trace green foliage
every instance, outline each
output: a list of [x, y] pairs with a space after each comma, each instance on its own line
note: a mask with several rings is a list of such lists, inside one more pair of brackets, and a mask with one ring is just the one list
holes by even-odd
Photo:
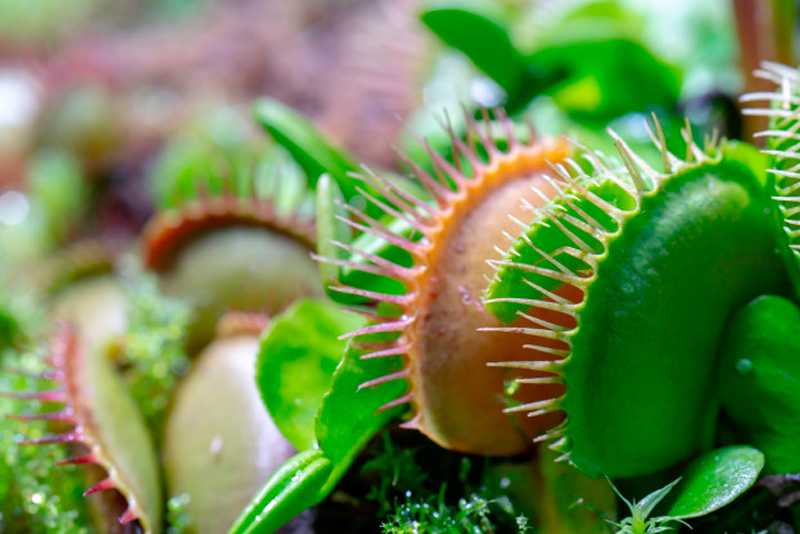
[[53, 243], [63, 243], [70, 231], [74, 230], [86, 213], [89, 200], [89, 192], [85, 177], [75, 156], [66, 151], [57, 149], [49, 149], [38, 152], [29, 164], [27, 180], [30, 194], [43, 214], [46, 226]]
[[90, 16], [95, 13], [102, 0], [77, 0], [73, 3], [67, 4], [51, 0], [33, 0], [29, 2], [19, 2], [15, 0], [0, 0], [0, 34], [11, 43], [18, 43], [19, 47], [43, 41], [48, 42], [69, 36], [86, 23]]
[[[318, 234], [317, 249], [318, 255], [322, 258], [319, 263], [323, 284], [328, 290], [328, 294], [334, 301], [344, 304], [365, 303], [368, 299], [353, 295], [344, 294], [330, 289], [331, 282], [338, 281], [345, 285], [371, 291], [393, 294], [402, 294], [405, 290], [402, 284], [391, 278], [361, 270], [360, 267], [370, 268], [372, 262], [365, 258], [364, 254], [379, 256], [395, 264], [410, 266], [412, 261], [408, 252], [369, 232], [363, 232], [355, 237], [351, 228], [341, 220], [349, 217], [349, 213], [336, 201], [343, 202], [344, 198], [336, 181], [326, 174], [320, 178], [317, 188], [317, 228]], [[387, 215], [380, 220], [392, 233], [416, 240], [421, 236], [404, 220]], [[353, 185], [359, 182], [356, 178], [348, 177], [347, 181]], [[354, 251], [348, 252], [335, 243], [351, 247]], [[426, 198], [425, 194], [414, 191], [416, 198]]]
[[683, 477], [676, 490], [677, 495], [669, 510], [669, 515], [677, 519], [686, 519], [700, 517], [711, 513], [727, 505], [744, 493], [755, 483], [764, 465], [764, 455], [757, 449], [747, 446], [728, 446], [708, 452], [696, 459], [684, 470]]
[[[557, 19], [550, 13], [539, 15], [548, 26], [539, 25], [530, 42], [525, 44], [526, 52], [521, 52], [509, 35], [514, 32], [498, 13], [498, 8], [490, 9], [487, 4], [468, 2], [447, 3], [445, 8], [432, 3], [422, 15], [423, 22], [446, 43], [467, 55], [475, 64], [507, 92], [506, 109], [512, 113], [521, 109], [535, 96], [547, 94], [576, 121], [598, 127], [626, 113], [659, 108], [672, 109], [677, 101], [681, 78], [680, 71], [656, 57], [641, 41], [641, 25], [636, 17], [615, 2], [602, 0], [591, 2], [575, 2], [563, 8], [548, 8], [559, 12]], [[644, 86], [648, 87], [647, 92], [639, 89]]]
[[180, 494], [172, 497], [168, 499], [166, 509], [168, 527], [165, 534], [189, 534], [189, 530], [190, 519], [187, 510], [187, 506], [192, 498], [187, 494]]
[[319, 445], [334, 466], [332, 476], [324, 490], [331, 491], [338, 480], [343, 475], [360, 451], [374, 435], [394, 418], [400, 415], [406, 407], [400, 406], [387, 410], [381, 410], [384, 405], [400, 397], [406, 389], [405, 381], [395, 381], [373, 388], [360, 389], [361, 384], [378, 377], [397, 372], [401, 366], [401, 357], [394, 357], [366, 360], [361, 359], [359, 350], [350, 345], [336, 371], [331, 389], [324, 398], [318, 414], [315, 427]]
[[462, 2], [461, 5], [448, 3], [439, 8], [435, 2], [428, 6], [421, 16], [424, 23], [448, 45], [459, 50], [468, 56], [475, 66], [484, 72], [507, 93], [506, 107], [512, 111], [522, 106], [534, 95], [540, 93], [551, 84], [559, 79], [559, 75], [539, 77], [530, 69], [528, 60], [515, 48], [505, 28], [496, 13], [497, 7], [488, 3]]
[[347, 213], [343, 206], [345, 199], [337, 183], [327, 172], [318, 179], [316, 194], [317, 250], [318, 256], [334, 261], [329, 263], [324, 261], [319, 262], [320, 273], [323, 286], [327, 287], [332, 281], [339, 278], [340, 265], [333, 262], [341, 262], [349, 255], [334, 242], [350, 244], [353, 239], [353, 231], [339, 218], [347, 218]]
[[[676, 104], [680, 87], [680, 76], [677, 69], [657, 59], [643, 45], [624, 38], [604, 39], [595, 41], [555, 43], [536, 51], [531, 58], [531, 62], [544, 72], [566, 72], [565, 80], [548, 91], [555, 103], [577, 121], [592, 126], [600, 126], [619, 116], [629, 113], [661, 108], [671, 110]], [[649, 91], [640, 91], [641, 86], [647, 86]]]
[[[718, 510], [743, 494], [754, 484], [764, 464], [764, 455], [754, 448], [745, 446], [730, 446], [708, 452], [695, 460], [685, 469], [684, 476], [644, 497], [641, 501], [628, 501], [609, 480], [609, 484], [629, 508], [631, 515], [618, 523], [613, 523], [618, 529], [616, 534], [652, 534], [676, 529], [678, 523], [686, 524], [685, 519], [702, 517]], [[650, 517], [654, 510], [671, 493], [672, 502], [668, 514], [656, 517]]]
[[259, 492], [231, 530], [229, 534], [270, 534], [304, 510], [318, 503], [330, 493], [368, 441], [382, 428], [401, 412], [401, 408], [379, 411], [382, 406], [400, 395], [405, 384], [395, 382], [373, 389], [359, 390], [359, 386], [365, 382], [397, 370], [399, 362], [391, 357], [365, 361], [360, 358], [358, 350], [350, 345], [335, 371], [331, 388], [324, 397], [316, 416], [315, 427], [316, 446], [299, 453], [289, 460], [276, 472]]
[[725, 411], [745, 438], [764, 453], [768, 470], [772, 473], [800, 473], [800, 460], [797, 453], [800, 442], [800, 431], [797, 424], [797, 412], [800, 376], [800, 342], [797, 333], [800, 328], [800, 310], [795, 302], [779, 296], [764, 295], [751, 302], [732, 317], [723, 347], [719, 371], [721, 400]]
[[382, 451], [375, 457], [365, 462], [360, 471], [366, 474], [377, 472], [377, 485], [372, 486], [365, 499], [377, 501], [381, 505], [382, 513], [388, 513], [393, 509], [391, 498], [392, 494], [409, 492], [415, 495], [425, 488], [428, 481], [428, 473], [417, 461], [417, 456], [420, 452], [420, 448], [403, 448], [395, 446], [389, 433], [385, 431], [382, 435]]
[[325, 393], [330, 389], [334, 372], [344, 353], [347, 343], [338, 337], [362, 326], [364, 322], [361, 317], [344, 311], [338, 306], [327, 301], [306, 299], [298, 301], [283, 313], [273, 319], [261, 339], [261, 346], [256, 368], [256, 378], [265, 403], [276, 425], [287, 439], [299, 450], [311, 449], [316, 445], [315, 418]]
[[618, 523], [613, 523], [618, 529], [615, 534], [653, 534], [673, 530], [668, 523], [679, 520], [669, 516], [649, 517], [654, 509], [681, 480], [678, 479], [646, 496], [640, 501], [629, 501], [623, 496], [619, 492], [609, 479], [609, 483], [618, 495], [628, 507], [631, 513], [630, 517], [624, 519]]
[[20, 347], [38, 338], [44, 326], [44, 321], [41, 310], [36, 304], [32, 296], [23, 292], [10, 290], [4, 273], [0, 272], [0, 364], [2, 360], [2, 353], [6, 348], [15, 347]]
[[149, 428], [155, 429], [158, 436], [163, 423], [166, 408], [178, 379], [189, 370], [189, 361], [184, 349], [191, 312], [186, 304], [176, 299], [165, 296], [159, 290], [155, 277], [149, 274], [130, 273], [127, 280], [128, 328], [121, 347], [128, 365], [126, 377], [136, 403]]
[[342, 181], [340, 186], [348, 200], [357, 194], [355, 190], [347, 187], [347, 174], [358, 169], [355, 158], [324, 137], [305, 117], [275, 100], [265, 98], [257, 102], [254, 107], [255, 118], [282, 147], [286, 148], [305, 173], [312, 188], [316, 186], [317, 181], [322, 174], [329, 173], [338, 181]]
[[[178, 207], [196, 199], [201, 190], [215, 196], [225, 189], [241, 196], [272, 197], [277, 193], [297, 196], [297, 190], [305, 190], [305, 180], [300, 169], [280, 147], [270, 146], [266, 142], [250, 139], [250, 126], [238, 112], [224, 108], [195, 120], [169, 142], [149, 170], [147, 179], [156, 206], [161, 209]], [[291, 198], [285, 201], [291, 203]]]
[[[288, 151], [294, 160], [305, 172], [310, 190], [316, 189], [320, 177], [327, 174], [336, 182], [346, 202], [356, 209], [365, 209], [368, 215], [380, 216], [376, 207], [365, 199], [359, 189], [373, 196], [382, 197], [375, 189], [352, 175], [361, 171], [354, 157], [341, 147], [336, 146], [305, 117], [288, 107], [274, 100], [264, 98], [255, 103], [254, 110], [256, 121], [266, 129], [276, 142]], [[420, 198], [424, 198], [424, 192], [419, 185], [387, 172], [387, 178], [404, 189], [410, 189]]]

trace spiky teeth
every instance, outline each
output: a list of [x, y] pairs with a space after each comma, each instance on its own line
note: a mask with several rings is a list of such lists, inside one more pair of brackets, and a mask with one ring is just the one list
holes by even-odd
[[771, 62], [762, 62], [762, 68], [756, 71], [753, 75], [773, 83], [777, 86], [775, 91], [750, 93], [742, 96], [741, 101], [749, 104], [763, 102], [769, 104], [769, 108], [749, 108], [742, 110], [745, 115], [768, 117], [769, 121], [767, 129], [753, 134], [757, 138], [767, 138], [767, 147], [761, 151], [772, 159], [772, 167], [766, 171], [772, 176], [772, 198], [777, 207], [776, 212], [782, 230], [783, 252], [787, 259], [790, 274], [795, 286], [795, 291], [800, 292], [800, 218], [800, 73], [797, 69]]
[[[478, 330], [503, 325], [486, 312], [480, 297], [493, 270], [484, 260], [497, 256], [497, 244], [513, 239], [535, 214], [519, 204], [523, 198], [529, 206], [538, 206], [555, 193], [555, 184], [542, 178], [548, 161], [561, 162], [569, 149], [564, 140], [541, 140], [531, 131], [531, 141], [521, 142], [513, 135], [511, 123], [499, 113], [501, 125], [509, 135], [507, 152], [499, 150], [486, 122], [486, 130], [468, 115], [466, 141], [449, 130], [454, 153], [453, 164], [425, 145], [435, 169], [430, 173], [407, 161], [432, 199], [432, 203], [410, 196], [375, 173], [360, 177], [382, 197], [368, 196], [369, 201], [390, 216], [401, 219], [419, 234], [419, 239], [411, 239], [391, 231], [386, 225], [358, 210], [350, 209], [352, 219], [343, 219], [353, 230], [368, 233], [406, 252], [412, 260], [408, 266], [344, 244], [338, 246], [359, 260], [338, 262], [353, 270], [371, 273], [399, 282], [405, 292], [395, 294], [344, 285], [332, 286], [333, 290], [366, 298], [380, 304], [369, 325], [347, 335], [365, 348], [366, 358], [402, 356], [405, 364], [402, 370], [368, 382], [361, 387], [375, 387], [394, 380], [406, 380], [409, 390], [388, 406], [410, 402], [414, 411], [405, 426], [417, 428], [443, 446], [461, 451], [491, 455], [511, 455], [530, 447], [529, 437], [559, 422], [560, 415], [554, 414], [544, 424], [541, 419], [511, 417], [500, 410], [509, 403], [542, 401], [540, 394], [508, 400], [503, 386], [509, 375], [505, 369], [485, 366], [500, 355], [513, 358], [527, 357], [520, 350], [524, 337]], [[541, 386], [553, 395], [563, 387], [555, 383]], [[545, 313], [541, 318], [543, 322], [559, 321]], [[533, 371], [529, 378], [540, 376]]]
[[144, 233], [142, 251], [146, 266], [158, 272], [162, 289], [165, 293], [183, 298], [190, 302], [195, 310], [188, 340], [189, 352], [196, 352], [211, 340], [218, 319], [229, 310], [274, 314], [300, 296], [322, 294], [316, 265], [308, 258], [315, 242], [313, 221], [299, 210], [288, 213], [276, 208], [271, 198], [238, 195], [227, 191], [215, 197], [203, 196], [185, 206], [158, 214], [149, 224]]
[[9, 418], [23, 421], [40, 420], [59, 423], [64, 429], [41, 438], [21, 441], [22, 445], [68, 444], [76, 449], [75, 456], [56, 464], [97, 465], [105, 476], [85, 491], [84, 496], [107, 490], [117, 490], [126, 501], [127, 508], [118, 518], [123, 525], [138, 520], [146, 533], [158, 534], [162, 530], [161, 493], [157, 465], [151, 442], [140, 416], [124, 385], [111, 367], [111, 363], [104, 354], [94, 354], [80, 338], [73, 327], [64, 324], [56, 332], [50, 344], [50, 356], [46, 363], [49, 369], [40, 377], [56, 384], [52, 388], [40, 391], [5, 394], [20, 399], [34, 399], [47, 403], [56, 403], [64, 406], [59, 411], [8, 415]]
[[[520, 324], [490, 328], [501, 333], [527, 336], [528, 360], [495, 362], [518, 372], [535, 371], [543, 375], [531, 378], [520, 376], [521, 389], [537, 389], [563, 383], [567, 390], [507, 409], [537, 418], [560, 409], [567, 415], [564, 425], [543, 431], [537, 441], [546, 441], [587, 474], [626, 477], [652, 473], [678, 463], [701, 448], [712, 432], [714, 403], [711, 398], [718, 340], [731, 309], [751, 296], [778, 289], [783, 274], [774, 252], [772, 223], [759, 180], [734, 151], [748, 147], [701, 148], [694, 143], [688, 124], [683, 134], [688, 146], [685, 160], [667, 151], [663, 132], [657, 122], [650, 130], [654, 145], [661, 151], [664, 173], [653, 170], [612, 132], [620, 153], [621, 165], [581, 148], [581, 154], [592, 166], [588, 172], [571, 159], [552, 167], [553, 177], [561, 179], [554, 200], [536, 210], [537, 216], [500, 263], [484, 304], [502, 321], [520, 320]], [[676, 399], [673, 384], [681, 381], [683, 394]]]

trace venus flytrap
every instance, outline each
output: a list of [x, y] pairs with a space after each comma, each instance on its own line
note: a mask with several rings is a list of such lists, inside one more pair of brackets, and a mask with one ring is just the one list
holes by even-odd
[[272, 180], [268, 182], [275, 188], [265, 196], [258, 176], [250, 176], [250, 183], [238, 184], [228, 183], [219, 194], [201, 192], [193, 199], [177, 207], [163, 210], [153, 217], [143, 232], [141, 250], [145, 267], [159, 275], [160, 287], [166, 294], [184, 299], [194, 309], [187, 342], [189, 352], [195, 352], [212, 338], [216, 323], [228, 310], [273, 314], [279, 312], [300, 296], [321, 294], [316, 267], [308, 256], [316, 241], [313, 214], [307, 211], [313, 199], [306, 193], [287, 208], [281, 207], [288, 183]]
[[[529, 360], [491, 364], [536, 373], [537, 377], [520, 379], [523, 388], [565, 388], [543, 400], [511, 408], [535, 418], [563, 412], [566, 420], [543, 431], [537, 439], [550, 442], [571, 463], [590, 476], [629, 477], [652, 474], [675, 465], [711, 445], [717, 417], [715, 380], [720, 342], [730, 313], [762, 293], [781, 290], [786, 274], [777, 253], [770, 202], [758, 173], [742, 162], [749, 147], [732, 144], [699, 148], [685, 130], [688, 147], [686, 160], [669, 153], [657, 122], [652, 138], [663, 154], [663, 171], [655, 171], [617, 138], [621, 160], [620, 164], [583, 149], [578, 158], [588, 160], [591, 170], [587, 172], [574, 160], [552, 166], [551, 184], [558, 191], [554, 200], [542, 207], [529, 207], [536, 218], [499, 262], [485, 302], [490, 311], [506, 322], [521, 318], [524, 324], [499, 327], [496, 331], [528, 336]], [[682, 383], [680, 396], [675, 394], [673, 383]], [[684, 374], [689, 365], [693, 370], [689, 381]]]
[[450, 163], [426, 146], [436, 171], [430, 174], [415, 166], [416, 179], [424, 185], [433, 201], [429, 203], [404, 191], [377, 174], [363, 178], [388, 201], [369, 201], [407, 224], [421, 236], [417, 241], [395, 232], [365, 211], [350, 208], [352, 218], [346, 222], [355, 229], [383, 240], [406, 252], [412, 263], [397, 263], [367, 251], [344, 246], [344, 250], [366, 261], [350, 261], [349, 268], [379, 276], [402, 287], [401, 293], [377, 291], [344, 284], [330, 286], [335, 291], [368, 299], [378, 306], [368, 325], [347, 335], [368, 350], [367, 359], [403, 356], [404, 368], [362, 384], [362, 388], [371, 388], [399, 380], [407, 383], [407, 392], [388, 403], [387, 408], [408, 403], [412, 406], [411, 418], [404, 426], [418, 429], [443, 446], [457, 450], [490, 455], [511, 455], [529, 448], [524, 434], [533, 432], [523, 420], [512, 421], [498, 411], [502, 395], [504, 373], [482, 368], [493, 350], [506, 343], [502, 338], [475, 333], [475, 328], [490, 325], [494, 321], [478, 302], [488, 273], [482, 260], [494, 253], [494, 245], [516, 226], [505, 217], [511, 212], [524, 218], [517, 208], [519, 195], [530, 197], [530, 202], [541, 202], [528, 188], [539, 181], [547, 159], [560, 160], [567, 149], [562, 141], [553, 139], [539, 140], [533, 131], [526, 142], [516, 140], [509, 120], [501, 121], [508, 133], [506, 152], [499, 149], [486, 122], [482, 126], [469, 116], [466, 142], [451, 132], [455, 163]]
[[[244, 510], [230, 531], [235, 534], [267, 534], [331, 494], [369, 441], [390, 423], [401, 419], [445, 448], [492, 456], [528, 455], [532, 492], [550, 491], [571, 502], [539, 496], [531, 500], [554, 506], [517, 526], [564, 533], [570, 521], [544, 521], [548, 514], [563, 515], [601, 480], [589, 480], [573, 469], [566, 478], [539, 465], [556, 455], [590, 476], [635, 477], [665, 472], [682, 478], [636, 502], [623, 499], [632, 515], [614, 524], [621, 534], [648, 534], [677, 528], [682, 522], [721, 510], [753, 484], [765, 462], [770, 472], [791, 471], [797, 445], [793, 380], [792, 313], [780, 312], [753, 323], [741, 318], [752, 299], [768, 293], [789, 294], [795, 210], [795, 97], [780, 93], [778, 118], [791, 119], [772, 126], [780, 143], [774, 175], [788, 179], [770, 200], [763, 159], [750, 147], [732, 142], [695, 144], [690, 125], [684, 130], [685, 156], [670, 153], [658, 122], [651, 133], [661, 161], [656, 170], [617, 137], [619, 161], [565, 142], [524, 135], [499, 111], [494, 121], [481, 122], [466, 114], [464, 136], [445, 128], [452, 147], [446, 158], [426, 145], [432, 171], [409, 159], [413, 180], [367, 170], [354, 177], [352, 159], [280, 107], [260, 105], [260, 119], [300, 161], [315, 188], [318, 232], [312, 231], [306, 187], [285, 195], [306, 206], [284, 212], [242, 181], [213, 192], [200, 192], [174, 211], [161, 213], [145, 234], [143, 256], [167, 291], [186, 297], [203, 318], [193, 330], [195, 350], [211, 339], [173, 405], [166, 458], [173, 504], [183, 502], [185, 528], [224, 530], [254, 489], [250, 453], [239, 451], [231, 469], [215, 470], [240, 435], [246, 442], [269, 425], [247, 410], [265, 404], [278, 428], [300, 452], [283, 463]], [[65, 403], [74, 413], [43, 414], [75, 423], [75, 430], [51, 439], [96, 444], [85, 433], [108, 436], [116, 445], [102, 455], [107, 471], [126, 471], [129, 479], [101, 483], [96, 489], [119, 487], [132, 510], [122, 516], [153, 533], [165, 526], [156, 477], [141, 439], [120, 440], [138, 428], [138, 409], [129, 400], [109, 357], [106, 328], [120, 307], [99, 297], [103, 285], [74, 313], [83, 342], [99, 349], [87, 360], [67, 329], [54, 340], [56, 386], [31, 395], [62, 400], [58, 383], [69, 386]], [[451, 512], [457, 523], [485, 531], [494, 529], [486, 510], [505, 501], [466, 497]], [[716, 449], [720, 402], [740, 432], [765, 453], [743, 446]], [[346, 314], [338, 305], [313, 299], [288, 307], [298, 295], [323, 296], [311, 252], [317, 250], [328, 289], [362, 316]], [[233, 332], [205, 330], [231, 309], [268, 312], [272, 322], [260, 342], [256, 339], [268, 320], [239, 315]], [[237, 496], [225, 506], [226, 521], [209, 513], [217, 488], [205, 476]], [[208, 413], [220, 408], [203, 432], [191, 432], [197, 410]], [[758, 372], [727, 376], [745, 356]], [[614, 516], [603, 508], [586, 521], [591, 529]], [[409, 529], [409, 522], [388, 521], [387, 531]], [[521, 383], [510, 401], [505, 391], [514, 377]], [[423, 526], [418, 507], [401, 509]], [[153, 345], [179, 343], [164, 332]], [[242, 269], [257, 280], [243, 290]], [[747, 344], [761, 332], [770, 346]], [[259, 344], [257, 383], [252, 382], [253, 362]], [[548, 452], [532, 441], [554, 441]], [[739, 389], [746, 409], [735, 406]], [[152, 312], [140, 323], [159, 321]], [[732, 329], [742, 325], [743, 343]], [[771, 67], [774, 77], [790, 72]], [[127, 425], [114, 424], [121, 412]]]

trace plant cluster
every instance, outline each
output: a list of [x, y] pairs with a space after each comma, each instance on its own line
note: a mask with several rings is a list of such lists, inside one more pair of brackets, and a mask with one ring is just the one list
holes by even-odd
[[[105, 127], [104, 104], [87, 95], [42, 116], [42, 151], [36, 153], [24, 193], [0, 194], [0, 288], [0, 532], [192, 534], [371, 531], [413, 534], [647, 534], [692, 528], [702, 532], [800, 531], [800, 511], [793, 485], [800, 475], [800, 342], [795, 335], [800, 327], [800, 70], [768, 61], [753, 75], [776, 88], [745, 94], [746, 116], [766, 116], [765, 149], [719, 135], [712, 118], [699, 125], [676, 117], [680, 75], [635, 37], [642, 22], [615, 1], [540, 5], [525, 34], [511, 23], [520, 8], [425, 4], [420, 21], [483, 74], [479, 102], [464, 101], [433, 126], [414, 118], [394, 165], [363, 163], [295, 110], [268, 98], [257, 100], [252, 113], [272, 140], [250, 139], [238, 119], [225, 115], [177, 135], [150, 172], [147, 223], [134, 225], [135, 205], [119, 220], [109, 213], [102, 172], [117, 140]], [[573, 137], [545, 135], [533, 108], [545, 100], [572, 129]], [[98, 121], [70, 122], [69, 106], [98, 111]], [[79, 135], [72, 144], [57, 136], [62, 119]], [[602, 137], [596, 129], [609, 123], [622, 127]]]

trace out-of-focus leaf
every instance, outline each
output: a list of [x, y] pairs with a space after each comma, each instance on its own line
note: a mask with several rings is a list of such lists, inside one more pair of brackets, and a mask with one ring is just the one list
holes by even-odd
[[755, 448], [747, 446], [729, 446], [708, 452], [695, 460], [688, 466], [682, 479], [675, 492], [677, 496], [669, 511], [669, 516], [676, 519], [687, 519], [706, 515], [727, 505], [746, 491], [754, 484], [764, 465], [764, 455]]
[[[320, 257], [332, 260], [343, 260], [348, 254], [333, 242], [335, 241], [349, 245], [353, 237], [351, 229], [337, 217], [347, 217], [346, 211], [341, 205], [344, 201], [344, 197], [336, 182], [327, 172], [321, 176], [317, 184], [316, 199], [317, 252]], [[323, 286], [327, 288], [333, 280], [339, 280], [340, 266], [323, 260], [318, 262]]]
[[[536, 461], [539, 465], [540, 478], [528, 499], [534, 501], [542, 531], [564, 534], [608, 534], [608, 519], [615, 518], [617, 513], [616, 498], [613, 490], [605, 480], [589, 478], [567, 463], [555, 461], [559, 454], [543, 446]], [[581, 502], [580, 506], [576, 506], [576, 502]]]
[[643, 17], [629, 9], [617, 0], [582, 0], [577, 2], [564, 2], [557, 5], [544, 3], [531, 5], [512, 28], [514, 42], [522, 53], [528, 55], [538, 50], [568, 42], [595, 41], [623, 37], [636, 40], [642, 35], [645, 26]]
[[541, 8], [547, 13], [538, 13], [534, 8], [531, 21], [541, 21], [526, 46], [529, 56], [520, 52], [509, 35], [512, 30], [504, 26], [499, 7], [490, 8], [466, 1], [439, 7], [434, 2], [422, 15], [423, 20], [443, 41], [464, 53], [477, 67], [485, 72], [508, 93], [507, 110], [512, 113], [523, 107], [534, 97], [541, 94], [550, 94], [556, 103], [576, 120], [593, 126], [601, 126], [619, 116], [656, 107], [671, 109], [675, 106], [680, 88], [680, 74], [677, 69], [655, 57], [640, 41], [643, 26], [640, 18], [615, 2], [602, 0], [571, 4], [561, 7]]
[[90, 168], [104, 160], [118, 148], [122, 134], [111, 92], [97, 83], [84, 83], [73, 86], [49, 99], [39, 115], [35, 143], [37, 147], [62, 149], [72, 153], [83, 164]]
[[506, 30], [497, 19], [497, 14], [490, 11], [492, 4], [484, 3], [485, 7], [478, 11], [479, 6], [472, 3], [460, 7], [449, 2], [448, 7], [432, 5], [421, 16], [424, 23], [447, 44], [461, 51], [469, 57], [471, 61], [510, 94], [515, 93], [526, 76], [527, 64], [524, 58], [513, 45]]
[[237, 194], [246, 195], [253, 193], [252, 189], [275, 189], [268, 183], [272, 177], [265, 170], [273, 172], [280, 166], [283, 182], [296, 182], [302, 175], [299, 168], [291, 169], [289, 156], [262, 140], [249, 139], [247, 119], [236, 110], [228, 108], [220, 108], [192, 119], [181, 131], [172, 138], [149, 169], [147, 179], [155, 203], [158, 208], [173, 208], [195, 199], [200, 191], [213, 195], [221, 193], [224, 188]]
[[288, 150], [294, 159], [306, 173], [311, 187], [316, 187], [317, 181], [322, 174], [329, 173], [338, 181], [346, 198], [354, 197], [356, 193], [346, 175], [357, 170], [355, 158], [336, 146], [319, 132], [310, 121], [297, 112], [273, 99], [264, 98], [258, 101], [254, 107], [255, 118], [270, 134], [278, 143]]
[[62, 243], [86, 211], [90, 196], [86, 180], [76, 159], [70, 152], [58, 149], [47, 149], [39, 152], [31, 159], [28, 170], [27, 182], [32, 196], [44, 213], [48, 230], [54, 243]]
[[547, 72], [531, 68], [530, 62], [515, 48], [503, 23], [498, 9], [493, 4], [470, 2], [449, 3], [439, 6], [434, 1], [422, 14], [422, 21], [439, 37], [448, 45], [462, 52], [473, 62], [475, 66], [485, 73], [505, 91], [507, 95], [505, 106], [510, 112], [521, 108], [534, 96], [540, 93], [559, 79], [561, 75], [555, 71]]
[[565, 111], [576, 121], [598, 125], [603, 125], [612, 119], [628, 113], [644, 111], [655, 107], [674, 109], [680, 89], [680, 73], [673, 67], [659, 60], [640, 44], [630, 40], [617, 38], [594, 41], [566, 42], [538, 50], [531, 57], [531, 62], [544, 71], [566, 73], [567, 79], [549, 91], [557, 105]]
[[286, 438], [299, 450], [314, 448], [317, 441], [315, 433], [315, 418], [324, 395], [330, 388], [334, 372], [345, 351], [346, 342], [338, 337], [362, 326], [365, 321], [359, 316], [342, 310], [339, 306], [324, 300], [300, 300], [282, 314], [274, 318], [262, 337], [256, 373], [259, 387], [267, 408], [276, 424]]
[[5, 41], [12, 45], [23, 47], [28, 46], [41, 46], [42, 41], [53, 42], [54, 38], [73, 35], [84, 24], [101, 2], [97, 0], [78, 0], [68, 3], [52, 2], [48, 0], [35, 0], [20, 2], [13, 0], [0, 0], [0, 33]]
[[759, 181], [762, 186], [767, 187], [771, 175], [766, 172], [771, 166], [771, 161], [769, 156], [763, 153], [756, 147], [748, 143], [736, 140], [727, 140], [722, 147], [723, 158], [727, 161], [737, 162], [746, 167]]

